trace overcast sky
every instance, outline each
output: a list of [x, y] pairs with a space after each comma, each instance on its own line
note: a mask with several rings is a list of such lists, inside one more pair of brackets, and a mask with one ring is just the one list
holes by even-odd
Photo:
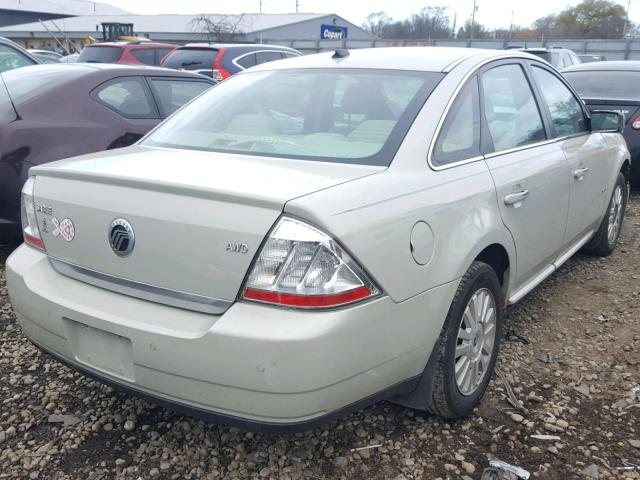
[[[368, 14], [375, 11], [384, 11], [394, 19], [401, 20], [427, 6], [448, 5], [451, 18], [457, 12], [457, 24], [460, 25], [471, 16], [473, 0], [423, 1], [415, 0], [299, 0], [299, 12], [320, 13], [335, 13], [356, 24], [360, 25]], [[476, 17], [479, 22], [490, 27], [508, 27], [513, 13], [514, 24], [527, 27], [536, 19], [551, 13], [560, 11], [567, 6], [579, 3], [580, 1], [562, 0], [477, 0], [478, 9]], [[202, 13], [251, 13], [259, 11], [260, 0], [101, 0], [134, 13], [148, 14], [167, 13], [195, 14]], [[262, 13], [289, 13], [295, 11], [295, 0], [262, 0]], [[640, 0], [631, 0], [630, 17], [633, 22], [640, 22]], [[626, 7], [626, 0], [619, 1]]]

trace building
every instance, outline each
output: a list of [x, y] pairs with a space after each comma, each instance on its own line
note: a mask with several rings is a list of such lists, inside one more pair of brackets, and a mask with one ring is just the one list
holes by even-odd
[[84, 15], [40, 22], [0, 27], [0, 36], [4, 36], [28, 48], [37, 48], [55, 44], [50, 33], [74, 43], [80, 49], [85, 37], [93, 37], [100, 40], [102, 36], [101, 22], [133, 23], [136, 35], [144, 36], [156, 41], [180, 44], [207, 41], [274, 43], [290, 46], [304, 50], [317, 50], [334, 48], [346, 40], [370, 42], [375, 38], [363, 29], [335, 14], [294, 13], [290, 14], [182, 15], [142, 15], [126, 14], [104, 15]]
[[82, 0], [0, 0], [0, 28], [12, 25], [29, 23], [41, 20], [49, 20], [82, 15], [96, 15], [101, 14], [105, 15], [130, 13], [118, 8], [98, 2]]

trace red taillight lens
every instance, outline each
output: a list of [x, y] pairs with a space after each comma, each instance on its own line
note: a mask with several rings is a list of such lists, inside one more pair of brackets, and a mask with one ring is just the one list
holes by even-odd
[[44, 244], [42, 240], [37, 221], [33, 194], [35, 182], [35, 177], [29, 177], [22, 188], [21, 197], [21, 214], [23, 233], [24, 242], [29, 245], [40, 250], [45, 250]]
[[640, 116], [636, 118], [633, 121], [631, 125], [632, 129], [637, 130], [635, 131], [640, 131]]
[[231, 73], [226, 70], [222, 65], [222, 60], [225, 54], [226, 50], [225, 48], [220, 48], [214, 60], [213, 69], [218, 71], [223, 80], [231, 76]]
[[335, 240], [315, 227], [295, 218], [282, 217], [275, 226], [258, 255], [242, 293], [242, 298], [254, 301], [303, 308], [323, 308], [340, 306], [376, 296], [380, 293], [379, 289], [364, 271]]
[[359, 287], [342, 293], [323, 295], [302, 295], [288, 294], [249, 288], [245, 290], [244, 295], [245, 299], [297, 307], [312, 308], [333, 307], [348, 304], [371, 296], [372, 292], [366, 287]]

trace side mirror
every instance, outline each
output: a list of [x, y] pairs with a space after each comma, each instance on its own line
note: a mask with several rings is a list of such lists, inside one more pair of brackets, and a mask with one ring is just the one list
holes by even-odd
[[624, 114], [615, 111], [597, 110], [593, 110], [591, 113], [590, 123], [591, 123], [591, 132], [616, 133], [623, 133], [625, 122]]

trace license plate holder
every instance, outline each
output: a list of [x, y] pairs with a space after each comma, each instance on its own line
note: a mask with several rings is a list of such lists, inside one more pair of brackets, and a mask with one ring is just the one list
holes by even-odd
[[68, 320], [72, 330], [71, 340], [73, 352], [77, 361], [99, 371], [130, 381], [134, 381], [133, 352], [132, 343], [129, 338], [99, 329], [90, 326], [76, 321]]

